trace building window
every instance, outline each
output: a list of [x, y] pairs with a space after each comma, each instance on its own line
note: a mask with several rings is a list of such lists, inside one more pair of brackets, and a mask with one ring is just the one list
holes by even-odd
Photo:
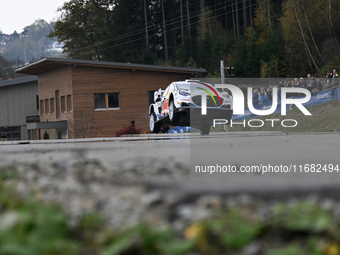
[[67, 95], [67, 110], [68, 112], [72, 112], [72, 104], [71, 95]]
[[98, 93], [96, 94], [95, 95], [95, 108], [98, 109], [106, 109], [106, 97], [105, 95], [107, 94], [102, 93]]
[[61, 96], [61, 111], [62, 113], [66, 112], [66, 107], [65, 96]]
[[59, 90], [57, 90], [55, 91], [55, 95], [56, 105], [55, 103], [56, 107], [55, 111], [56, 113], [56, 119], [60, 119], [60, 111], [61, 113], [60, 108], [60, 95]]
[[103, 110], [106, 109], [119, 109], [119, 93], [96, 93], [95, 95], [94, 93], [95, 101], [95, 109]]
[[55, 113], [55, 105], [54, 98], [50, 98], [50, 113], [53, 114]]
[[45, 114], [49, 114], [50, 113], [49, 110], [49, 99], [45, 99]]
[[44, 100], [40, 100], [40, 115], [43, 115], [44, 113]]
[[109, 93], [107, 94], [108, 96], [108, 108], [119, 108], [119, 93]]

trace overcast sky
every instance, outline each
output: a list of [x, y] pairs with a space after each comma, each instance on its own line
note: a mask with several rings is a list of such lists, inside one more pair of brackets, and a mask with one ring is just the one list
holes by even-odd
[[24, 27], [30, 25], [36, 20], [40, 18], [45, 20], [49, 22], [59, 17], [59, 13], [57, 12], [57, 8], [62, 5], [69, 0], [0, 0], [0, 30], [4, 33], [8, 34], [12, 34], [15, 29], [18, 33], [22, 33]]

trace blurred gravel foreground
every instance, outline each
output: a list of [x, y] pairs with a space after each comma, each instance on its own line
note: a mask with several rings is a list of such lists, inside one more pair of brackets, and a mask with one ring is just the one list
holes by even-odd
[[[339, 236], [328, 234], [328, 226], [340, 226], [340, 218], [339, 181], [335, 174], [306, 177], [307, 183], [303, 183], [303, 175], [294, 183], [295, 176], [283, 177], [284, 181], [276, 180], [274, 175], [262, 176], [258, 174], [237, 175], [222, 179], [197, 177], [190, 172], [190, 139], [181, 139], [186, 137], [179, 139], [173, 139], [134, 141], [120, 141], [65, 143], [57, 143], [5, 144], [0, 147], [0, 169], [4, 184], [13, 186], [17, 192], [24, 197], [34, 196], [39, 202], [60, 204], [69, 215], [68, 222], [69, 226], [74, 226], [88, 213], [101, 213], [110, 228], [116, 230], [136, 225], [141, 222], [147, 222], [152, 226], [170, 226], [175, 233], [183, 238], [197, 237], [201, 231], [218, 231], [212, 226], [225, 224], [218, 220], [225, 215], [238, 222], [240, 217], [247, 222], [261, 222], [260, 232], [244, 229], [242, 224], [235, 227], [241, 236], [253, 233], [242, 245], [230, 250], [229, 254], [311, 254], [293, 252], [300, 250], [299, 245], [310, 237], [317, 236], [320, 243], [324, 242], [324, 246], [315, 249], [324, 254], [339, 254], [340, 250], [335, 253], [330, 253], [328, 249], [340, 249], [340, 246], [332, 246]], [[208, 137], [198, 139], [205, 143], [228, 140], [227, 145], [237, 150], [239, 145], [246, 139], [256, 141], [263, 138], [263, 134], [248, 134], [236, 135], [214, 134]], [[225, 254], [203, 245], [186, 254]], [[292, 146], [297, 137], [278, 133], [271, 135], [278, 139], [282, 138], [285, 144]], [[265, 253], [269, 246], [279, 249], [285, 247], [293, 253]], [[272, 230], [273, 217], [281, 214], [281, 221]], [[339, 135], [327, 137], [325, 134], [322, 139], [337, 139]], [[304, 139], [319, 140], [320, 134]], [[239, 239], [236, 239], [230, 243], [237, 244]], [[234, 211], [238, 216], [233, 218]], [[286, 181], [291, 179], [292, 185]], [[208, 225], [213, 220], [213, 225]]]

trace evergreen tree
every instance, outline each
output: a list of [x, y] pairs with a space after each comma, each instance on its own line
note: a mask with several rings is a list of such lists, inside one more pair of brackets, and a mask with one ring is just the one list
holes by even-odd
[[13, 64], [13, 62], [7, 59], [0, 54], [0, 80], [5, 79], [11, 78], [17, 76], [14, 71]]
[[208, 70], [210, 76], [219, 76], [219, 60], [228, 60], [228, 65], [233, 65], [236, 76], [249, 77], [272, 77], [292, 75], [303, 75], [307, 72], [322, 73], [325, 68], [335, 68], [335, 63], [340, 62], [339, 45], [340, 27], [334, 24], [340, 17], [340, 2], [332, 0], [236, 0], [229, 1], [223, 0], [105, 0], [71, 0], [60, 7], [61, 17], [56, 23], [50, 37], [55, 37], [64, 44], [64, 51], [72, 58], [92, 59], [127, 62], [204, 67]]

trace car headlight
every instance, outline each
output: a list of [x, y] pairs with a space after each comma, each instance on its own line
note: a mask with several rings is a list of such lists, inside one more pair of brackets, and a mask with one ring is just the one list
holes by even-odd
[[229, 94], [226, 92], [222, 92], [222, 97], [227, 98], [229, 98]]
[[186, 90], [179, 90], [179, 94], [180, 94], [185, 96], [190, 95], [190, 91]]

